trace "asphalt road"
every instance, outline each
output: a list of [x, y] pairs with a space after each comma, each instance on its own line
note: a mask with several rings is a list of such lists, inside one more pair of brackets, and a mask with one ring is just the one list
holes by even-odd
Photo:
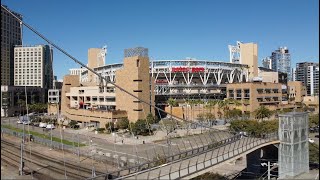
[[[225, 132], [218, 131], [213, 133], [207, 133], [196, 135], [192, 135], [187, 137], [170, 139], [170, 145], [165, 141], [155, 143], [137, 144], [136, 145], [130, 144], [116, 144], [111, 142], [107, 139], [100, 138], [79, 134], [79, 138], [77, 134], [66, 132], [62, 129], [63, 139], [75, 142], [78, 142], [78, 137], [80, 143], [84, 143], [88, 145], [92, 145], [97, 153], [102, 152], [109, 155], [109, 156], [118, 158], [119, 157], [123, 159], [142, 162], [148, 159], [153, 159], [157, 155], [164, 155], [166, 156], [174, 154], [187, 149], [191, 149], [205, 145], [213, 142], [214, 141], [220, 141], [229, 137], [233, 136], [232, 134]], [[8, 118], [3, 118], [1, 123], [9, 124], [9, 123], [13, 126], [18, 128], [23, 129], [23, 124], [17, 124], [17, 117], [10, 117]], [[30, 131], [33, 131], [50, 135], [51, 131], [38, 127], [33, 126], [29, 126]], [[60, 129], [53, 129], [51, 134], [55, 137], [60, 137]], [[25, 125], [26, 133], [28, 130], [28, 125]]]

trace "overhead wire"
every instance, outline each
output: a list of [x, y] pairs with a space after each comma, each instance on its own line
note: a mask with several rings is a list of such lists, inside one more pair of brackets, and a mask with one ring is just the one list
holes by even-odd
[[[15, 18], [33, 32], [44, 40], [49, 44], [64, 54], [77, 63], [86, 68], [90, 71], [96, 75], [100, 78], [111, 84], [115, 87], [129, 95], [134, 98], [139, 100], [144, 103], [149, 105], [154, 108], [159, 110], [159, 111], [167, 113], [165, 111], [159, 108], [152, 103], [150, 103], [138, 97], [126, 90], [115, 83], [110, 81], [106, 78], [102, 76], [98, 73], [96, 72], [92, 69], [88, 67], [80, 61], [74, 57], [58, 46], [48, 39], [47, 38], [32, 27], [31, 26], [20, 19], [9, 10], [3, 5], [1, 3], [1, 7], [5, 9], [8, 12]], [[187, 121], [178, 117], [172, 114], [169, 114], [172, 116], [180, 120], [185, 121]], [[211, 126], [206, 128], [210, 128], [211, 130]], [[204, 127], [206, 127], [205, 125]]]

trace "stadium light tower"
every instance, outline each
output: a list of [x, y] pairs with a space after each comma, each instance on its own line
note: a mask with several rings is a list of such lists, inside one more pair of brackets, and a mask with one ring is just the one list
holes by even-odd
[[240, 46], [241, 42], [239, 41], [237, 41], [237, 45], [236, 46], [230, 45], [228, 45], [230, 56], [230, 63], [234, 63], [241, 64], [242, 62], [241, 63], [240, 52]]

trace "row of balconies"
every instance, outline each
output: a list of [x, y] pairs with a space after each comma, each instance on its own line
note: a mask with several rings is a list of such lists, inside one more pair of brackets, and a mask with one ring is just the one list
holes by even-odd
[[267, 102], [280, 101], [279, 97], [258, 97], [257, 100], [259, 102]]
[[263, 94], [264, 93], [268, 94], [275, 93], [279, 93], [279, 89], [257, 89], [258, 94]]

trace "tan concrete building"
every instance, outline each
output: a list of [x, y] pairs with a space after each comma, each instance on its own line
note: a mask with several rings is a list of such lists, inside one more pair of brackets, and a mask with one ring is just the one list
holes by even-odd
[[259, 72], [259, 77], [261, 77], [263, 82], [278, 83], [279, 83], [278, 76], [278, 72]]
[[252, 82], [250, 83], [243, 83], [227, 84], [227, 98], [235, 99], [237, 100], [244, 101], [242, 102], [248, 101], [248, 105], [243, 105], [242, 107], [242, 111], [245, 112], [252, 112], [254, 111], [262, 105], [263, 105], [272, 110], [278, 109], [278, 108], [281, 103], [282, 94], [281, 89], [281, 84], [277, 83], [259, 82]]
[[[151, 79], [149, 72], [149, 57], [142, 55], [127, 56], [125, 55], [123, 67], [115, 72], [116, 74], [116, 84], [125, 89], [120, 89], [109, 83], [100, 84], [97, 75], [89, 72], [87, 77], [89, 81], [81, 82], [78, 75], [68, 75], [64, 77], [61, 104], [62, 113], [67, 119], [79, 121], [84, 127], [90, 124], [94, 124], [98, 127], [103, 127], [108, 122], [112, 122], [116, 121], [120, 118], [126, 117], [131, 121], [135, 122], [139, 119], [145, 119], [150, 112], [154, 115], [154, 108], [131, 96], [124, 92], [123, 90], [127, 91], [142, 100], [154, 104], [154, 79]], [[99, 55], [101, 49], [90, 48], [88, 52], [88, 64], [91, 69], [99, 65]], [[132, 52], [142, 50], [138, 48], [136, 49], [132, 49]], [[147, 49], [143, 48], [142, 49], [147, 52]]]
[[240, 60], [241, 64], [245, 64], [249, 65], [249, 73], [248, 75], [250, 81], [253, 77], [257, 77], [258, 75], [258, 48], [257, 44], [253, 43], [240, 43]]
[[310, 109], [310, 107], [313, 108], [311, 107], [315, 108], [315, 113], [319, 113], [319, 96], [307, 96], [303, 97], [303, 103], [306, 104]]
[[[104, 128], [106, 123], [115, 121], [120, 118], [127, 117], [127, 112], [122, 110], [115, 110], [115, 103], [114, 88], [109, 89], [107, 85], [103, 90], [98, 86], [82, 86], [79, 81], [79, 75], [68, 75], [64, 77], [63, 84], [61, 102], [61, 113], [69, 120], [74, 120], [80, 123], [84, 127], [90, 124], [93, 124], [97, 127]], [[51, 110], [55, 110], [53, 106]], [[110, 107], [108, 110], [108, 104]]]
[[[116, 71], [116, 84], [121, 87], [125, 90], [146, 102], [154, 104], [155, 95], [154, 94], [154, 80], [150, 78], [149, 71], [149, 57], [135, 56], [133, 57], [128, 57], [124, 58], [124, 64], [122, 69]], [[136, 121], [139, 119], [143, 119], [150, 113], [154, 114], [154, 108], [129, 95], [120, 89], [116, 87], [116, 108], [127, 111], [128, 115], [128, 119], [131, 121]]]
[[291, 99], [292, 101], [296, 103], [300, 102], [300, 104], [303, 100], [303, 99], [307, 94], [306, 88], [301, 81], [289, 81], [288, 84], [288, 94], [289, 100]]

